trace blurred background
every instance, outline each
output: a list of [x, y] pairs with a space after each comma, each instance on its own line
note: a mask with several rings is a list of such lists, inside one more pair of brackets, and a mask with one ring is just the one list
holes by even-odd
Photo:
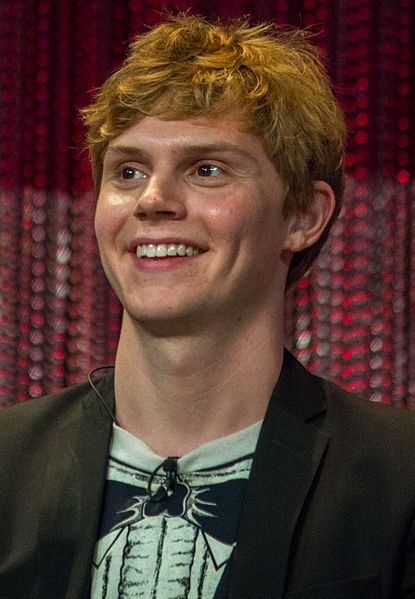
[[344, 209], [316, 266], [288, 297], [286, 313], [287, 344], [308, 368], [373, 401], [389, 403], [415, 409], [415, 185], [413, 176], [415, 161], [415, 0], [184, 0], [172, 2], [159, 0], [1, 0], [0, 9], [0, 407], [29, 399], [85, 379], [88, 370], [114, 361], [122, 311], [101, 270], [93, 230], [94, 196], [87, 153], [83, 150], [84, 133], [78, 110], [90, 102], [93, 92], [122, 61], [129, 39], [163, 19], [163, 9], [174, 13], [188, 9], [211, 18], [249, 15], [252, 23], [267, 21], [310, 28], [328, 58], [328, 69], [348, 123], [347, 187]]

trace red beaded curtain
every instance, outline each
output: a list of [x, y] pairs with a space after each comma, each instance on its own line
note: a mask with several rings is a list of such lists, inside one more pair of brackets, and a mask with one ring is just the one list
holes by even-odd
[[101, 271], [93, 231], [94, 196], [87, 157], [81, 150], [84, 132], [76, 111], [90, 101], [90, 94], [122, 60], [128, 39], [161, 19], [160, 10], [192, 9], [209, 17], [250, 14], [253, 22], [265, 20], [309, 27], [319, 34], [318, 43], [328, 51], [330, 73], [349, 124], [348, 179], [345, 208], [317, 265], [288, 298], [286, 313], [288, 344], [308, 367], [373, 401], [391, 402], [398, 406], [415, 407], [415, 246], [412, 229], [415, 208], [413, 179], [415, 106], [413, 65], [415, 61], [415, 1], [409, 0], [223, 0], [167, 2], [160, 0], [1, 0], [0, 7], [0, 104], [1, 108], [0, 169], [0, 405], [5, 405], [37, 396], [85, 378], [90, 368], [113, 362], [120, 325], [120, 307]]

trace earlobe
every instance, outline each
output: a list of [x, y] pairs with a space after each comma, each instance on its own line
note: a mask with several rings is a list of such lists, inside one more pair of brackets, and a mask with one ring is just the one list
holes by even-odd
[[306, 210], [293, 215], [283, 249], [293, 252], [297, 252], [313, 245], [319, 239], [326, 227], [333, 213], [335, 206], [335, 197], [332, 188], [325, 181], [316, 181], [313, 183], [314, 193], [313, 198]]

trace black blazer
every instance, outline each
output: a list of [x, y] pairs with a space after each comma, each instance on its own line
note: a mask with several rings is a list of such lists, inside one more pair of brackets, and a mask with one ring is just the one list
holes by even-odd
[[[359, 400], [332, 384], [310, 374], [287, 352], [282, 371], [270, 401], [258, 443], [243, 509], [237, 546], [230, 567], [229, 599], [340, 599], [415, 598], [415, 414]], [[96, 539], [112, 422], [94, 391], [86, 384], [80, 384], [40, 399], [2, 410], [0, 416], [0, 599], [88, 599], [91, 565]], [[100, 391], [113, 404], [113, 377], [109, 375], [97, 381]]]

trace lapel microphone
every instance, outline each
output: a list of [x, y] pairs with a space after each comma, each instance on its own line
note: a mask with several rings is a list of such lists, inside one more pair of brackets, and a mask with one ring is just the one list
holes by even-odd
[[[148, 483], [148, 494], [150, 499], [157, 502], [172, 496], [176, 490], [178, 474], [177, 469], [178, 456], [170, 456], [164, 460], [152, 473]], [[152, 494], [151, 490], [153, 479], [161, 468], [164, 471], [166, 476], [165, 485], [166, 483], [166, 489], [164, 486], [160, 486], [156, 492]]]
[[166, 475], [167, 495], [169, 497], [175, 492], [177, 485], [177, 465], [178, 457], [176, 456], [174, 457], [169, 457], [162, 463], [162, 467]]

